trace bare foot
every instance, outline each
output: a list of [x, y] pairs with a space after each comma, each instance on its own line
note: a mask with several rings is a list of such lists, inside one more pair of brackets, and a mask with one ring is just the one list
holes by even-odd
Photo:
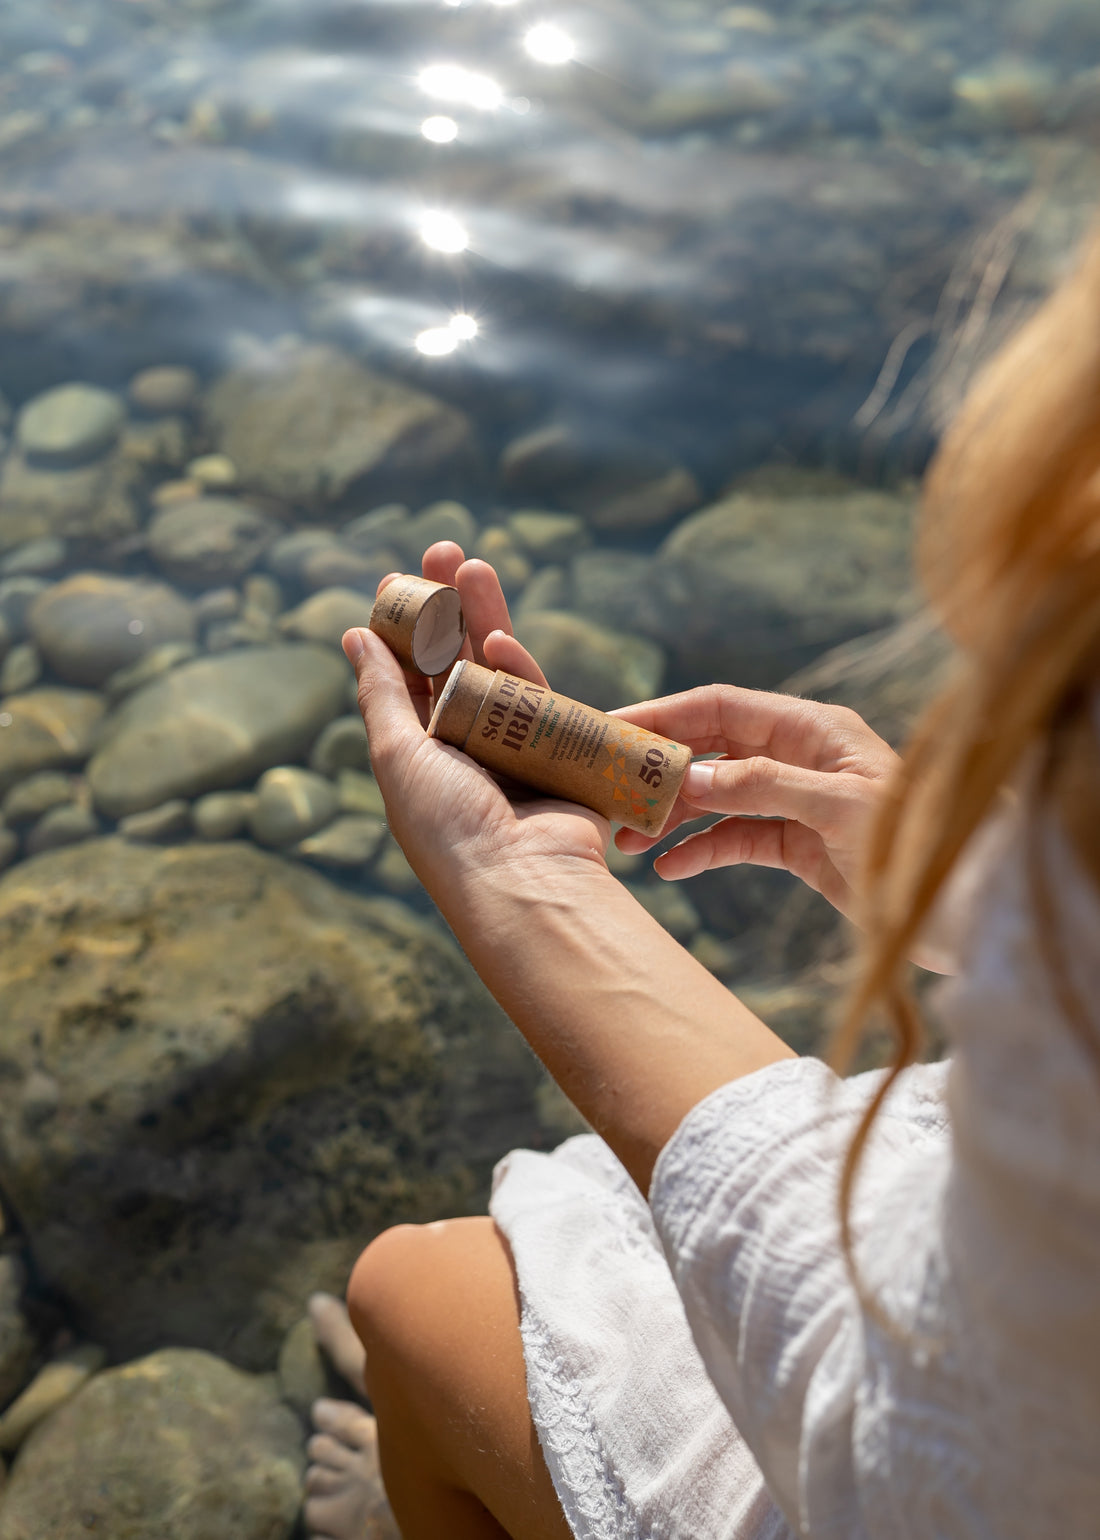
[[318, 1291], [309, 1296], [307, 1308], [317, 1342], [337, 1371], [361, 1400], [365, 1398], [364, 1370], [365, 1364], [365, 1351], [351, 1324], [345, 1302], [330, 1294]]
[[311, 1462], [305, 1476], [306, 1500], [304, 1506], [305, 1526], [311, 1540], [400, 1540], [400, 1534], [385, 1496], [379, 1469], [376, 1420], [360, 1406], [349, 1402], [321, 1399], [313, 1404], [312, 1415], [316, 1432], [306, 1448]]

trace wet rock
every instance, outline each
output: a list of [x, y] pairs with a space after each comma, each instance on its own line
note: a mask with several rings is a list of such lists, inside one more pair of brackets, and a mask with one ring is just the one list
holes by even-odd
[[661, 133], [681, 133], [772, 113], [786, 105], [792, 94], [793, 84], [750, 62], [737, 62], [720, 73], [700, 76], [694, 80], [672, 84], [657, 93], [635, 119], [636, 126], [645, 131]]
[[339, 650], [342, 636], [348, 628], [368, 625], [374, 596], [356, 590], [337, 587], [320, 591], [280, 618], [280, 628], [286, 635]]
[[[0, 1407], [7, 1407], [27, 1383], [38, 1351], [37, 1340], [24, 1312], [23, 1299], [26, 1282], [25, 1269], [19, 1256], [13, 1252], [0, 1255]], [[0, 1450], [3, 1446], [3, 1417], [0, 1417]]]
[[572, 563], [569, 588], [573, 609], [590, 619], [611, 628], [659, 638], [667, 633], [652, 557], [633, 552], [604, 549], [595, 549], [581, 553]]
[[323, 1397], [346, 1400], [348, 1396], [348, 1386], [332, 1367], [318, 1345], [311, 1320], [304, 1316], [288, 1330], [279, 1351], [277, 1370], [279, 1389], [282, 1399], [295, 1410], [301, 1419], [308, 1422], [313, 1401]]
[[18, 826], [33, 822], [54, 807], [71, 804], [79, 799], [82, 783], [78, 778], [56, 771], [46, 771], [30, 776], [16, 784], [7, 794], [0, 805], [0, 814], [9, 825]]
[[42, 538], [85, 539], [106, 542], [131, 534], [139, 525], [133, 494], [140, 468], [117, 457], [75, 469], [48, 469], [29, 463], [21, 453], [9, 454], [0, 469], [0, 550], [5, 551]]
[[278, 641], [278, 633], [269, 616], [241, 615], [238, 619], [209, 626], [205, 638], [206, 650], [211, 653], [219, 653], [238, 648], [269, 644]]
[[78, 843], [93, 837], [100, 832], [98, 821], [90, 809], [81, 805], [74, 804], [54, 807], [40, 818], [27, 835], [25, 841], [26, 855], [32, 856]]
[[365, 555], [405, 548], [404, 533], [410, 521], [410, 510], [404, 504], [395, 503], [384, 505], [354, 519], [341, 528], [341, 539], [344, 544]]
[[225, 497], [204, 497], [194, 501], [176, 503], [157, 512], [148, 528], [148, 541], [151, 558], [165, 575], [184, 586], [201, 588], [234, 583], [250, 570], [275, 538], [279, 528], [260, 511], [239, 500]]
[[0, 1540], [27, 1540], [47, 1533], [54, 1540], [84, 1540], [89, 1531], [121, 1540], [208, 1540], [229, 1522], [237, 1540], [290, 1540], [298, 1511], [304, 1455], [300, 1424], [268, 1378], [241, 1373], [214, 1355], [171, 1347], [96, 1375], [34, 1434], [20, 1454], [0, 1506]]
[[[495, 1157], [516, 1143], [547, 1143], [533, 1112], [535, 1063], [450, 942], [400, 904], [348, 895], [319, 873], [243, 842], [154, 847], [111, 838], [44, 855], [0, 877], [0, 1052], [12, 1068], [0, 1081], [0, 1183], [24, 1225], [40, 1283], [69, 1300], [86, 1330], [120, 1358], [169, 1341], [219, 1348], [239, 1364], [267, 1368], [312, 1289], [340, 1292], [362, 1246], [385, 1225], [477, 1208]], [[61, 1090], [56, 1116], [29, 1130], [19, 1115], [19, 1088], [33, 1069], [52, 1076]], [[89, 1463], [78, 1462], [87, 1491]]]
[[911, 600], [909, 551], [914, 500], [897, 494], [856, 489], [839, 493], [829, 484], [822, 494], [772, 495], [754, 491], [738, 492], [684, 521], [663, 543], [653, 567], [658, 622], [684, 673], [697, 680], [713, 678], [769, 688], [831, 646], [895, 620]]
[[194, 604], [194, 612], [199, 626], [222, 622], [235, 618], [240, 612], [242, 604], [242, 594], [234, 587], [223, 587], [208, 590], [197, 597]]
[[304, 583], [305, 564], [312, 553], [339, 549], [339, 540], [334, 531], [327, 529], [301, 529], [277, 539], [266, 553], [265, 565], [279, 580], [295, 583]]
[[24, 642], [12, 648], [8, 653], [0, 669], [0, 697], [30, 689], [39, 682], [42, 674], [42, 662], [38, 651], [32, 643]]
[[534, 560], [544, 564], [568, 561], [586, 547], [589, 539], [584, 520], [577, 515], [531, 510], [519, 510], [508, 517], [507, 526], [519, 548]]
[[570, 608], [571, 584], [567, 572], [561, 566], [548, 566], [536, 572], [516, 602], [512, 611], [514, 619], [524, 614], [548, 610], [562, 610]]
[[187, 458], [190, 446], [190, 436], [186, 422], [180, 417], [164, 417], [149, 422], [141, 421], [128, 425], [121, 440], [120, 453], [122, 457], [147, 471], [162, 469], [178, 470]]
[[604, 711], [658, 694], [665, 662], [660, 648], [642, 638], [611, 631], [570, 612], [547, 612], [524, 614], [516, 625], [516, 636], [541, 665], [554, 690]]
[[172, 479], [159, 484], [150, 494], [150, 500], [154, 508], [166, 507], [182, 501], [193, 501], [202, 495], [203, 489], [198, 482], [187, 479]]
[[88, 758], [105, 711], [103, 699], [93, 692], [45, 687], [0, 701], [0, 794], [4, 793], [17, 782], [40, 770], [79, 767]]
[[37, 577], [16, 577], [0, 581], [0, 621], [4, 626], [11, 641], [22, 639], [26, 636], [27, 619], [32, 604], [48, 585]]
[[250, 614], [273, 618], [278, 616], [284, 608], [284, 600], [281, 586], [275, 578], [266, 573], [256, 572], [246, 577], [242, 586], [243, 609], [246, 617]]
[[1035, 61], [1019, 58], [1006, 58], [993, 61], [988, 67], [960, 74], [952, 85], [963, 122], [977, 130], [1027, 132], [1043, 126], [1057, 97], [1057, 79], [1052, 69]]
[[103, 742], [87, 770], [95, 805], [112, 818], [145, 810], [176, 797], [192, 798], [211, 790], [232, 788], [259, 775], [270, 766], [302, 758], [324, 724], [342, 711], [347, 672], [344, 662], [319, 648], [296, 644], [244, 649], [187, 663], [130, 696], [112, 718]]
[[128, 387], [128, 395], [132, 405], [140, 411], [151, 416], [171, 415], [189, 412], [196, 403], [200, 387], [200, 381], [195, 371], [187, 367], [159, 366], [143, 370], [132, 378]]
[[133, 665], [162, 644], [194, 641], [195, 617], [189, 604], [168, 586], [143, 579], [131, 579], [93, 572], [73, 575], [47, 590], [35, 601], [29, 616], [30, 633], [53, 670], [70, 684], [99, 685], [121, 669]]
[[698, 505], [702, 497], [691, 473], [662, 456], [650, 443], [627, 440], [591, 442], [569, 426], [553, 424], [525, 434], [507, 446], [500, 462], [502, 484], [513, 494], [543, 499], [551, 506], [579, 513], [593, 529], [630, 532], [655, 527]]
[[173, 799], [154, 808], [122, 818], [118, 825], [118, 832], [123, 838], [140, 843], [159, 843], [179, 839], [191, 832], [191, 804], [183, 799]]
[[33, 1429], [73, 1397], [104, 1364], [106, 1357], [103, 1349], [93, 1344], [85, 1344], [67, 1350], [46, 1364], [0, 1417], [0, 1451], [9, 1455], [19, 1448]]
[[340, 809], [342, 813], [364, 814], [385, 819], [385, 805], [380, 788], [374, 777], [352, 769], [345, 769], [338, 772], [337, 781]]
[[330, 346], [311, 346], [273, 352], [257, 363], [232, 370], [208, 392], [206, 419], [220, 446], [238, 468], [243, 485], [318, 510], [352, 492], [368, 496], [392, 484], [422, 484], [467, 457], [472, 429], [466, 416], [426, 394], [372, 372]]
[[386, 825], [383, 819], [359, 814], [348, 814], [337, 817], [321, 830], [300, 841], [294, 848], [295, 854], [320, 866], [340, 870], [356, 870], [366, 865], [374, 858], [386, 836]]
[[5, 577], [30, 575], [34, 576], [52, 573], [64, 565], [68, 554], [66, 542], [55, 537], [44, 537], [14, 548], [0, 563], [0, 573]]
[[233, 462], [225, 455], [210, 454], [197, 457], [186, 465], [186, 475], [205, 489], [211, 491], [219, 491], [230, 490], [236, 486], [239, 479], [237, 469]]
[[138, 689], [194, 658], [198, 650], [193, 642], [167, 642], [154, 647], [136, 662], [110, 675], [103, 685], [103, 692], [110, 703], [115, 704]]
[[23, 453], [29, 458], [55, 466], [74, 466], [96, 459], [108, 452], [117, 441], [125, 421], [125, 409], [121, 400], [113, 393], [82, 383], [71, 383], [53, 389], [35, 398], [24, 406], [16, 421], [16, 440]]
[[311, 749], [309, 759], [310, 768], [321, 775], [334, 779], [343, 768], [364, 772], [370, 770], [369, 746], [362, 717], [357, 714], [338, 717], [326, 726]]
[[372, 600], [382, 578], [395, 570], [395, 554], [383, 552], [376, 555], [364, 555], [337, 543], [315, 547], [306, 554], [301, 566], [301, 580], [306, 588], [314, 591], [332, 587], [351, 587], [365, 594]]
[[267, 770], [256, 785], [256, 802], [249, 819], [249, 828], [254, 840], [263, 845], [279, 847], [296, 843], [331, 821], [338, 811], [338, 794], [329, 779], [295, 766], [280, 766]]
[[496, 571], [503, 591], [507, 597], [511, 598], [519, 594], [531, 579], [533, 569], [530, 560], [518, 548], [514, 538], [508, 529], [497, 526], [485, 530], [470, 553], [490, 563]]
[[245, 832], [250, 817], [256, 805], [256, 796], [254, 792], [227, 791], [210, 793], [198, 799], [192, 806], [192, 821], [196, 834], [202, 839], [213, 841], [233, 839]]
[[466, 552], [472, 549], [478, 533], [477, 523], [470, 511], [461, 503], [451, 500], [433, 503], [399, 526], [400, 548], [408, 561], [416, 565], [416, 571], [424, 551], [432, 544], [441, 541], [454, 541]]

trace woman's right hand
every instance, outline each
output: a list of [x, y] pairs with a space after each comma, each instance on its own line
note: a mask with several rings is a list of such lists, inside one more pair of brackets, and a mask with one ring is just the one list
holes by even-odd
[[[654, 867], [663, 879], [679, 880], [713, 868], [743, 863], [785, 868], [824, 895], [841, 913], [856, 919], [857, 889], [869, 825], [900, 758], [853, 710], [783, 695], [717, 684], [622, 709], [614, 715], [690, 746], [695, 754], [719, 753], [724, 757], [691, 765], [662, 838], [675, 828], [708, 812], [727, 815], [721, 821], [688, 837], [659, 858]], [[631, 831], [621, 829], [615, 842], [625, 854], [646, 851], [657, 842]]]

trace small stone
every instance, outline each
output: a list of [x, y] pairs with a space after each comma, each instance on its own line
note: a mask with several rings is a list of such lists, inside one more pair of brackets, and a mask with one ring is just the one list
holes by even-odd
[[1029, 132], [1042, 127], [1057, 96], [1057, 78], [1048, 66], [1023, 59], [1001, 59], [985, 68], [959, 75], [952, 86], [964, 120], [976, 128], [985, 131]]
[[387, 814], [380, 787], [374, 777], [353, 769], [343, 769], [336, 777], [340, 811], [347, 814], [363, 814], [384, 819]]
[[171, 366], [158, 366], [143, 370], [132, 378], [128, 387], [128, 395], [132, 405], [140, 411], [151, 416], [187, 413], [196, 403], [200, 388], [199, 378], [195, 371], [187, 367]]
[[190, 805], [193, 828], [200, 839], [211, 841], [231, 840], [240, 836], [246, 831], [249, 820], [257, 805], [257, 798], [254, 792], [227, 791], [209, 793]]
[[256, 617], [254, 613], [250, 618], [243, 615], [235, 620], [215, 623], [208, 628], [205, 637], [206, 650], [211, 654], [223, 653], [234, 649], [266, 644], [277, 640], [277, 632], [267, 616]]
[[324, 1397], [347, 1400], [348, 1389], [319, 1348], [311, 1320], [304, 1316], [288, 1330], [279, 1351], [277, 1370], [279, 1389], [283, 1400], [293, 1408], [304, 1421], [308, 1420], [313, 1402]]
[[427, 547], [439, 541], [454, 541], [465, 551], [472, 549], [478, 533], [477, 523], [468, 509], [459, 502], [448, 500], [435, 503], [427, 507], [401, 527], [402, 550], [409, 560], [418, 564]]
[[323, 829], [301, 841], [294, 848], [294, 853], [319, 865], [337, 869], [355, 869], [363, 867], [372, 860], [386, 836], [386, 826], [383, 819], [359, 814], [345, 814], [337, 817]]
[[280, 618], [279, 627], [285, 635], [339, 649], [342, 636], [349, 628], [366, 626], [370, 618], [372, 599], [361, 592], [347, 588], [335, 587], [320, 591]]
[[0, 700], [0, 795], [35, 771], [76, 767], [82, 764], [91, 752], [105, 709], [103, 699], [97, 694], [86, 691], [41, 687], [35, 690]]
[[198, 482], [188, 479], [174, 479], [160, 483], [151, 494], [151, 502], [155, 508], [167, 507], [182, 502], [192, 501], [201, 497], [203, 489]]
[[23, 452], [11, 451], [0, 466], [0, 549], [7, 550], [46, 536], [107, 543], [133, 535], [139, 526], [135, 494], [142, 467], [117, 455], [109, 455], [88, 465], [70, 467], [33, 459]]
[[223, 622], [236, 618], [241, 609], [242, 601], [241, 593], [234, 587], [222, 587], [208, 590], [197, 597], [195, 601], [195, 615], [200, 626]]
[[137, 422], [128, 425], [121, 440], [120, 453], [123, 459], [146, 470], [161, 468], [176, 470], [183, 464], [189, 451], [190, 441], [187, 426], [179, 417], [165, 417], [149, 422]]
[[186, 476], [208, 490], [230, 490], [238, 484], [238, 471], [232, 460], [221, 454], [209, 454], [195, 458], [186, 465]]
[[494, 527], [484, 531], [474, 547], [473, 554], [491, 564], [495, 569], [503, 591], [508, 598], [516, 595], [526, 586], [532, 575], [532, 567], [529, 559], [517, 549], [515, 541], [509, 530], [499, 527]]
[[106, 1356], [102, 1348], [90, 1343], [69, 1349], [45, 1365], [26, 1388], [0, 1416], [0, 1451], [9, 1455], [19, 1448], [31, 1430], [72, 1397], [105, 1364]]
[[91, 572], [72, 576], [44, 592], [35, 602], [29, 617], [30, 632], [52, 669], [66, 681], [82, 685], [99, 685], [119, 670], [141, 659], [157, 646], [169, 642], [193, 642], [195, 634], [194, 615], [190, 605], [166, 585], [143, 579], [131, 579]]
[[245, 610], [262, 614], [270, 618], [276, 618], [284, 609], [284, 599], [281, 587], [276, 578], [264, 573], [253, 573], [246, 577], [242, 586], [243, 601]]
[[651, 915], [678, 941], [686, 942], [700, 930], [702, 923], [698, 911], [685, 894], [680, 884], [662, 882], [657, 884], [647, 883], [627, 883], [634, 896]]
[[391, 551], [381, 550], [370, 555], [364, 555], [341, 544], [333, 544], [318, 547], [307, 553], [301, 567], [301, 580], [308, 589], [314, 591], [337, 586], [356, 589], [373, 599], [381, 579], [402, 565], [401, 558]]
[[32, 823], [54, 807], [70, 804], [78, 800], [81, 784], [78, 778], [56, 771], [44, 771], [28, 777], [14, 786], [7, 794], [0, 805], [0, 814], [7, 823], [16, 826]]
[[0, 697], [24, 691], [31, 688], [38, 683], [42, 675], [42, 662], [36, 646], [29, 642], [23, 642], [11, 649], [0, 669]]
[[311, 749], [309, 760], [310, 768], [317, 773], [334, 779], [343, 768], [364, 772], [370, 770], [369, 746], [362, 718], [357, 714], [335, 718], [325, 727]]
[[569, 560], [588, 545], [589, 539], [584, 521], [579, 515], [531, 510], [519, 510], [509, 516], [507, 526], [519, 548], [534, 560], [541, 562], [561, 562]]
[[341, 529], [340, 536], [344, 544], [364, 555], [371, 555], [379, 551], [386, 551], [404, 546], [402, 531], [406, 530], [410, 521], [410, 511], [404, 504], [394, 503], [384, 505], [352, 520]]
[[570, 609], [571, 587], [568, 573], [561, 566], [548, 566], [536, 572], [520, 597], [512, 611], [514, 620], [523, 614], [544, 611], [557, 611]]
[[196, 657], [198, 649], [191, 642], [170, 642], [154, 648], [135, 663], [119, 670], [106, 680], [102, 691], [111, 704], [115, 704], [138, 689]]
[[37, 598], [49, 585], [41, 579], [29, 576], [12, 578], [0, 581], [0, 617], [13, 640], [23, 639], [27, 633], [27, 620], [31, 606]]
[[280, 766], [267, 771], [256, 785], [257, 802], [249, 818], [249, 830], [258, 844], [274, 847], [282, 847], [296, 843], [331, 821], [336, 816], [339, 805], [338, 793], [329, 780], [313, 772], [294, 766]]
[[31, 856], [78, 843], [95, 836], [99, 833], [99, 824], [93, 812], [88, 808], [74, 804], [55, 808], [45, 814], [34, 826], [25, 839], [26, 853]]
[[338, 546], [338, 538], [332, 530], [309, 528], [295, 531], [276, 540], [266, 552], [265, 564], [269, 571], [282, 581], [302, 583], [305, 564], [309, 555], [315, 551]]
[[191, 812], [190, 803], [183, 799], [173, 799], [154, 808], [124, 817], [119, 821], [118, 832], [125, 838], [136, 843], [167, 843], [181, 838], [191, 831]]
[[125, 421], [125, 408], [117, 395], [84, 383], [73, 383], [58, 387], [35, 398], [22, 409], [17, 420], [16, 435], [18, 443], [28, 457], [61, 466], [78, 465], [98, 458], [111, 449], [117, 441]]
[[59, 538], [47, 536], [27, 542], [11, 551], [0, 563], [0, 573], [5, 577], [30, 575], [34, 576], [51, 573], [64, 565], [68, 554], [67, 542]]
[[16, 861], [19, 851], [19, 840], [14, 831], [0, 823], [0, 871], [4, 870]]
[[372, 869], [372, 876], [377, 883], [389, 892], [399, 895], [406, 895], [420, 889], [420, 882], [396, 840], [388, 835], [381, 853], [376, 860]]
[[148, 545], [153, 560], [170, 579], [186, 586], [204, 588], [235, 582], [251, 569], [278, 534], [278, 527], [260, 511], [237, 499], [222, 497], [202, 497], [192, 502], [181, 502], [159, 510], [148, 527]]

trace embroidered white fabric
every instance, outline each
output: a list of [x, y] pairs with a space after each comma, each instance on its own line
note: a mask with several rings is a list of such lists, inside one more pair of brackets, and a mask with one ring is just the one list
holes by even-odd
[[[910, 1069], [887, 1101], [866, 1156], [854, 1206], [857, 1258], [865, 1281], [902, 1333], [885, 1332], [861, 1307], [841, 1257], [835, 1204], [841, 1159], [878, 1076], [839, 1081], [816, 1059], [784, 1061], [715, 1091], [689, 1114], [660, 1157], [648, 1206], [612, 1154], [594, 1135], [571, 1140], [549, 1156], [517, 1150], [498, 1165], [491, 1208], [517, 1259], [530, 1404], [554, 1483], [576, 1540], [927, 1540], [1095, 1539], [1100, 1503], [1100, 1100], [1095, 1069], [1064, 1018], [1036, 951], [1018, 839], [987, 837], [982, 881], [969, 887], [975, 924], [964, 942], [965, 973], [939, 988], [939, 1013], [955, 1045], [952, 1063]], [[1055, 860], [1065, 947], [1094, 1030], [1100, 1001], [1100, 907], [1063, 850]]]

